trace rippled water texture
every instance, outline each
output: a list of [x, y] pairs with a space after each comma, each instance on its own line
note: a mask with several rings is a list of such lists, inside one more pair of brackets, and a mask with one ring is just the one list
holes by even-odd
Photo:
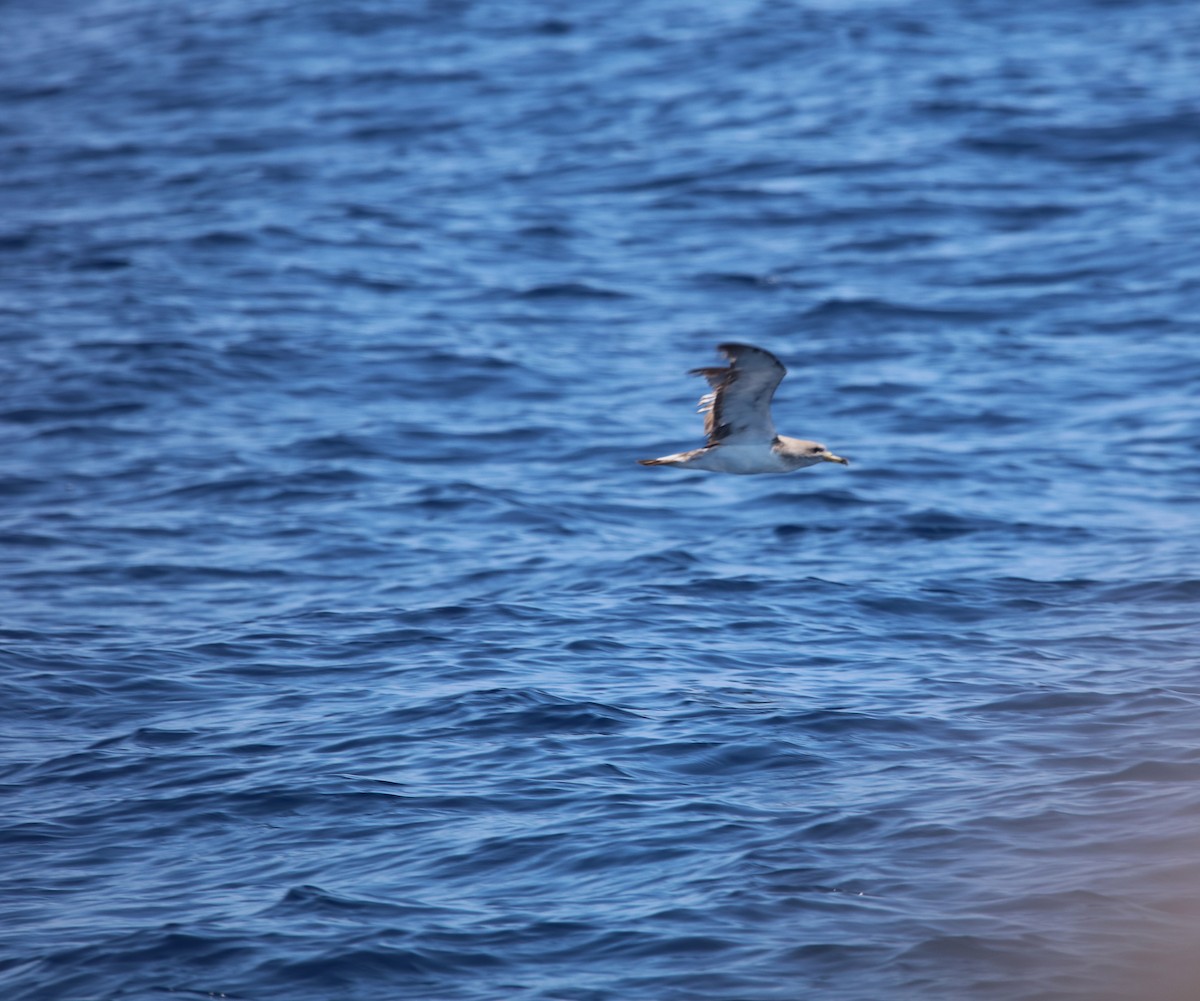
[[[1200, 992], [1200, 665], [1197, 658], [1200, 321], [1200, 6], [1194, 3], [764, 0], [551, 3], [225, 0], [15, 0], [0, 8], [0, 229], [1, 837], [0, 984], [11, 1001], [153, 1001], [191, 997], [304, 1001], [1193, 1001]], [[779, 477], [722, 477], [634, 463], [701, 443], [696, 367], [725, 339], [762, 344], [790, 366], [775, 407], [781, 432], [821, 440], [853, 462]]]

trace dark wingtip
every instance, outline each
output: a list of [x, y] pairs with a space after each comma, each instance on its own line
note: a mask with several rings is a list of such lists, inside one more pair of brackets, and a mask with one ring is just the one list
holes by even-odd
[[717, 345], [717, 351], [731, 361], [735, 362], [738, 355], [747, 350], [758, 350], [747, 344], [731, 342], [727, 342]]
[[735, 365], [740, 354], [755, 354], [763, 356], [778, 365], [783, 366], [776, 355], [765, 349], [752, 345], [741, 343], [728, 342], [718, 345], [718, 350]]

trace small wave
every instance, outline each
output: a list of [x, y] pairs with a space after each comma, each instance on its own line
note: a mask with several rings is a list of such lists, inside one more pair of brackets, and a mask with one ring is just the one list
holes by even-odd
[[426, 732], [438, 732], [447, 727], [458, 729], [465, 727], [478, 736], [521, 735], [527, 736], [554, 733], [614, 733], [637, 722], [641, 717], [632, 711], [591, 701], [581, 701], [555, 696], [540, 690], [493, 689], [476, 691], [432, 701], [423, 705], [394, 713], [395, 722], [419, 720]]
[[871, 298], [829, 298], [808, 309], [805, 315], [811, 321], [834, 321], [872, 319], [921, 319], [975, 323], [996, 319], [1000, 314], [993, 310], [970, 309], [950, 307], [938, 308], [914, 306]]
[[1108, 124], [1086, 125], [1066, 125], [1012, 128], [985, 135], [976, 134], [960, 140], [966, 148], [988, 153], [1037, 156], [1049, 159], [1069, 162], [1122, 163], [1163, 156], [1163, 148], [1175, 143], [1190, 144], [1195, 136], [1195, 117], [1190, 114], [1149, 117]]
[[628, 294], [609, 288], [583, 283], [565, 282], [533, 286], [516, 294], [516, 298], [529, 299], [620, 299], [629, 298]]
[[144, 403], [128, 401], [86, 407], [66, 406], [51, 408], [18, 408], [0, 412], [0, 420], [16, 423], [41, 423], [55, 421], [93, 420], [110, 417], [118, 417], [140, 412], [146, 408]]

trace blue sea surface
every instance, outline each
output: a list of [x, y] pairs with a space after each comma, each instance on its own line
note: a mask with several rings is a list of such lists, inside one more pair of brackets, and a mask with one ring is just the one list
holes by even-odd
[[[453, 0], [14, 0], [0, 9], [0, 643], [0, 983], [6, 1001], [502, 1001], [1195, 1001], [1200, 989], [1200, 8], [1193, 1], [648, 0], [644, 3]], [[635, 460], [700, 445], [698, 367], [726, 340], [762, 345], [789, 366], [774, 407], [781, 433], [823, 441], [852, 464], [753, 478], [637, 466]]]

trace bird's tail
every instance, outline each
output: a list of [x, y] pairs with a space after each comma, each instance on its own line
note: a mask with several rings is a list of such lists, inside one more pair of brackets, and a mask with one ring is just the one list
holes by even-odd
[[702, 448], [680, 453], [673, 454], [657, 458], [636, 460], [642, 465], [649, 466], [665, 465], [672, 466], [685, 465], [706, 450]]

